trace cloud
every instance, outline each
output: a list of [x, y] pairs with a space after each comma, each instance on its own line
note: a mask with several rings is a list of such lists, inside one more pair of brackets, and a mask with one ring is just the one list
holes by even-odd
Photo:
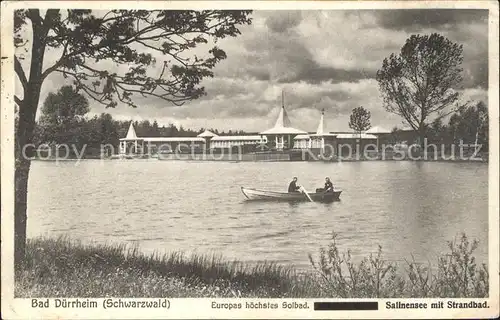
[[243, 55], [245, 64], [232, 69], [228, 67], [229, 62], [224, 65], [224, 75], [228, 76], [234, 69], [239, 77], [243, 74], [256, 79], [274, 81], [280, 83], [293, 83], [297, 81], [304, 81], [312, 83], [319, 83], [323, 81], [341, 82], [346, 81], [354, 81], [374, 77], [375, 69], [368, 69], [361, 65], [359, 68], [344, 67], [342, 63], [331, 65], [323, 63], [316, 55], [320, 44], [326, 42], [321, 36], [321, 32], [317, 32], [313, 40], [317, 43], [313, 45], [307, 38], [311, 35], [306, 35], [302, 32], [304, 28], [310, 28], [314, 17], [311, 13], [295, 13], [287, 11], [283, 12], [275, 12], [269, 17], [269, 12], [265, 12], [266, 17], [263, 24], [256, 26], [255, 32], [242, 35], [241, 42], [245, 51]]
[[470, 9], [414, 9], [410, 10], [377, 10], [373, 12], [377, 19], [377, 24], [384, 28], [398, 30], [402, 30], [414, 32], [424, 28], [441, 28], [452, 29], [458, 24], [476, 22], [487, 23], [488, 15], [488, 10]]
[[[382, 59], [391, 53], [399, 49], [407, 37], [407, 33], [383, 29], [374, 24], [375, 18], [369, 14], [350, 11], [322, 11], [314, 15], [311, 11], [308, 23], [302, 23], [298, 28], [298, 34], [307, 48], [311, 48], [313, 58], [320, 66], [366, 73], [370, 76], [374, 74], [381, 65]], [[373, 26], [366, 29], [367, 23]]]
[[484, 89], [488, 89], [488, 70], [488, 23], [475, 22], [467, 24], [460, 24], [446, 32], [442, 33], [452, 41], [460, 43], [463, 45], [463, 49], [464, 59], [463, 63], [464, 75], [464, 80], [462, 84], [464, 88], [474, 88], [479, 87]]
[[[222, 39], [216, 44], [227, 53], [227, 58], [214, 68], [214, 77], [205, 79], [202, 83], [206, 90], [207, 95], [178, 107], [161, 100], [150, 98], [140, 98], [136, 101], [140, 107], [135, 109], [124, 105], [109, 110], [91, 100], [91, 114], [110, 112], [116, 119], [129, 120], [156, 120], [161, 124], [173, 123], [193, 128], [210, 127], [225, 130], [241, 129], [254, 132], [266, 129], [273, 125], [281, 104], [282, 90], [285, 94], [285, 104], [292, 122], [298, 128], [309, 131], [315, 131], [321, 110], [325, 109], [325, 129], [329, 131], [348, 131], [349, 116], [353, 108], [363, 106], [371, 112], [372, 124], [390, 128], [402, 123], [401, 118], [384, 110], [374, 75], [384, 59], [392, 53], [398, 53], [408, 37], [413, 33], [426, 34], [437, 32], [464, 46], [464, 74], [463, 89], [464, 99], [487, 101], [488, 59], [488, 33], [487, 12], [474, 10], [434, 10], [394, 10], [254, 11], [252, 25], [242, 26], [238, 37]], [[44, 84], [40, 106], [47, 94], [71, 82], [57, 74], [52, 74]], [[57, 52], [46, 52], [46, 67], [58, 58]], [[122, 70], [128, 66], [117, 66], [112, 63], [105, 63], [102, 67], [112, 71]], [[206, 48], [197, 48], [195, 53], [200, 56], [206, 52]], [[16, 93], [22, 96], [19, 84]]]
[[280, 12], [273, 12], [268, 16], [266, 20], [266, 24], [268, 28], [271, 32], [282, 33], [287, 31], [299, 25], [302, 20], [302, 16], [301, 11], [282, 11]]

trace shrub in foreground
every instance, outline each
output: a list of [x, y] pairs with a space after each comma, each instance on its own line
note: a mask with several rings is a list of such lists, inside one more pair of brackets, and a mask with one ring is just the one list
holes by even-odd
[[337, 244], [337, 234], [333, 233], [330, 245], [326, 249], [321, 247], [317, 261], [309, 254], [309, 258], [316, 274], [314, 278], [322, 293], [328, 296], [345, 298], [358, 297], [388, 298], [393, 297], [446, 297], [450, 298], [479, 297], [487, 297], [489, 292], [488, 271], [486, 264], [477, 265], [473, 253], [478, 245], [477, 241], [470, 242], [463, 232], [460, 237], [448, 243], [450, 252], [438, 258], [437, 267], [433, 268], [431, 264], [426, 265], [416, 262], [414, 258], [410, 261], [406, 260], [404, 267], [382, 259], [382, 249], [380, 245], [376, 254], [372, 254], [358, 263], [353, 263], [350, 251], [340, 254]]

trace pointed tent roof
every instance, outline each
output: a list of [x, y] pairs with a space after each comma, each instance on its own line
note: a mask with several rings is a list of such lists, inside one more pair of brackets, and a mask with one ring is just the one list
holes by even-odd
[[306, 134], [306, 132], [295, 128], [291, 127], [291, 122], [286, 111], [284, 106], [281, 107], [281, 108], [274, 127], [265, 131], [264, 131], [259, 134]]
[[291, 122], [286, 111], [284, 106], [281, 107], [281, 108], [275, 124], [275, 127], [291, 127]]
[[324, 109], [322, 109], [319, 123], [317, 128], [316, 133], [312, 134], [311, 133], [311, 137], [316, 137], [333, 136], [329, 133], [324, 131]]
[[198, 137], [207, 138], [213, 137], [217, 137], [218, 135], [208, 130], [203, 131], [205, 132], [199, 134]]
[[126, 137], [123, 139], [120, 140], [139, 140], [139, 139], [136, 134], [135, 129], [133, 125], [133, 121], [131, 121], [130, 124]]
[[321, 135], [324, 134], [324, 108], [321, 113], [320, 121], [319, 122], [316, 133], [317, 135]]

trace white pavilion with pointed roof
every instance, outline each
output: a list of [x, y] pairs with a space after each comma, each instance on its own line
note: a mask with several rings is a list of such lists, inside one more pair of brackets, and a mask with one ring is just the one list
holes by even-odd
[[131, 122], [125, 139], [123, 140], [137, 140], [138, 137], [137, 137], [135, 129], [132, 122]]
[[324, 152], [325, 146], [325, 138], [330, 137], [336, 137], [336, 134], [332, 134], [328, 132], [325, 132], [324, 127], [324, 108], [321, 112], [321, 114], [318, 126], [315, 134], [310, 135], [311, 140], [310, 141], [310, 148], [319, 149], [323, 150]]
[[142, 150], [144, 146], [144, 142], [143, 139], [137, 137], [137, 135], [132, 121], [131, 120], [127, 133], [126, 137], [120, 139], [120, 145], [119, 149], [120, 154], [124, 154], [127, 153], [128, 149], [132, 147], [134, 149], [132, 149], [134, 153], [138, 153], [139, 152], [139, 148]]
[[330, 140], [336, 136], [336, 134], [328, 133], [330, 132], [325, 132], [324, 125], [324, 108], [321, 112], [320, 119], [317, 128], [316, 132], [312, 134], [303, 134], [299, 135], [294, 138], [294, 148], [301, 149], [307, 149], [305, 148], [314, 149], [319, 149], [324, 152], [325, 146], [325, 139]]
[[[138, 137], [132, 122], [130, 123], [126, 137], [120, 139], [120, 154], [135, 153], [144, 153], [146, 149], [148, 153], [167, 153], [180, 148], [188, 149], [182, 152], [205, 152], [222, 149], [231, 149], [235, 147], [241, 147], [245, 150], [258, 150], [257, 148], [265, 145], [273, 151], [282, 151], [296, 149], [308, 149], [318, 154], [333, 154], [339, 143], [355, 145], [361, 141], [365, 143], [376, 141], [378, 150], [379, 138], [391, 132], [384, 128], [376, 126], [362, 134], [351, 132], [329, 132], [325, 130], [324, 115], [324, 108], [321, 112], [319, 122], [315, 133], [310, 133], [293, 127], [289, 118], [283, 102], [273, 127], [253, 135], [218, 135], [213, 132], [206, 130], [194, 137]], [[164, 150], [165, 145], [167, 150]]]
[[175, 151], [179, 148], [184, 148], [184, 152], [187, 152], [186, 147], [193, 152], [205, 152], [211, 149], [229, 149], [233, 147], [242, 147], [248, 145], [260, 145], [267, 142], [266, 136], [257, 135], [228, 135], [220, 136], [208, 130], [206, 130], [195, 137], [138, 137], [132, 122], [131, 122], [126, 137], [120, 139], [119, 155], [146, 153], [167, 153]]
[[282, 150], [294, 147], [293, 146], [293, 140], [297, 135], [306, 134], [308, 133], [304, 131], [291, 126], [291, 122], [285, 109], [284, 104], [281, 108], [276, 121], [274, 127], [264, 131], [260, 132], [260, 135], [266, 136], [268, 141], [274, 141], [275, 148], [278, 150]]

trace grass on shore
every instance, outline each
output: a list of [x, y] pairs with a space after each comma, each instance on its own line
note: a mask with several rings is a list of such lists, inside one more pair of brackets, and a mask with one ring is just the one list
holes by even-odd
[[36, 238], [28, 241], [25, 263], [16, 275], [15, 297], [256, 297], [267, 298], [290, 297], [482, 297], [488, 296], [488, 272], [486, 266], [478, 267], [472, 254], [478, 245], [476, 241], [470, 243], [464, 234], [457, 241], [449, 243], [450, 253], [439, 257], [436, 269], [407, 260], [406, 266], [389, 263], [382, 258], [381, 247], [375, 256], [371, 255], [358, 263], [352, 262], [349, 251], [342, 254], [338, 251], [335, 234], [329, 247], [320, 251], [318, 261], [310, 257], [313, 268], [311, 273], [299, 273], [290, 267], [267, 263], [250, 266], [236, 261], [228, 262], [218, 256], [193, 255], [188, 257], [181, 253], [145, 255], [136, 248], [115, 245], [84, 244], [61, 237], [56, 239]]
[[278, 265], [274, 263], [263, 263], [252, 267], [236, 261], [230, 262], [223, 260], [221, 256], [192, 255], [188, 257], [178, 252], [163, 255], [155, 254], [145, 255], [136, 248], [128, 248], [122, 245], [84, 244], [61, 237], [56, 239], [44, 238], [30, 239], [27, 244], [27, 256], [25, 265], [18, 275], [15, 288], [15, 296], [28, 297], [34, 296], [53, 297], [59, 296], [70, 297], [94, 297], [98, 296], [131, 297], [251, 297], [303, 296], [314, 295], [314, 286], [309, 277], [297, 274], [293, 268]]

